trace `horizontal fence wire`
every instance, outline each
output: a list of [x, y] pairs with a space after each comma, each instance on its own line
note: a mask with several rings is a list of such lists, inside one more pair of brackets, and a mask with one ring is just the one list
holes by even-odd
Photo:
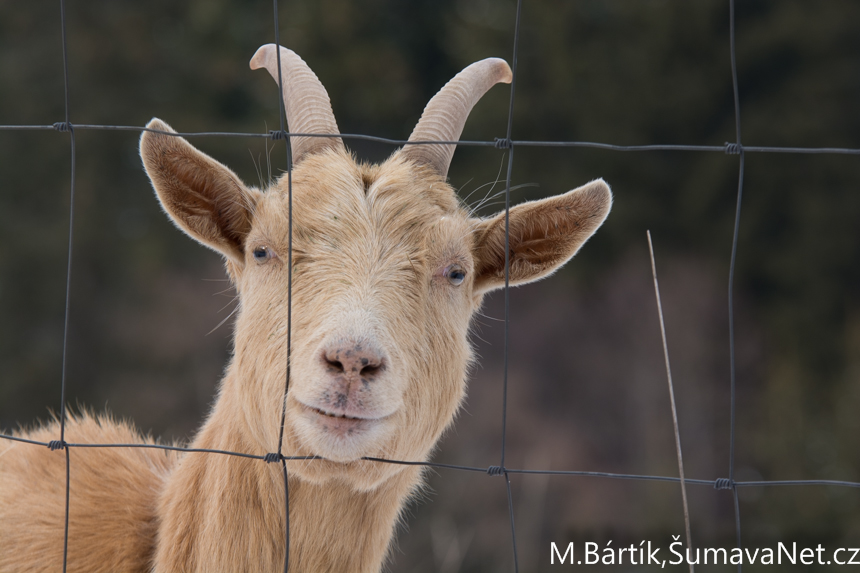
[[[286, 130], [283, 106], [279, 108], [281, 129], [260, 133], [221, 131], [189, 132], [171, 132], [139, 126], [71, 123], [69, 111], [68, 51], [66, 43], [66, 25], [65, 2], [60, 0], [61, 16], [65, 106], [65, 121], [47, 125], [0, 125], [0, 131], [54, 131], [70, 134], [72, 155], [70, 185], [69, 242], [61, 387], [60, 440], [46, 442], [0, 433], [1, 439], [49, 448], [53, 450], [64, 449], [66, 458], [66, 497], [63, 571], [66, 571], [68, 548], [69, 452], [71, 448], [137, 448], [166, 450], [192, 454], [212, 454], [282, 463], [286, 488], [288, 488], [287, 462], [323, 460], [320, 456], [284, 456], [279, 442], [278, 452], [261, 455], [231, 451], [145, 443], [70, 443], [64, 441], [65, 419], [67, 338], [69, 319], [74, 213], [75, 159], [75, 130], [85, 130], [159, 133], [168, 136], [193, 138], [202, 137], [263, 138], [287, 142], [289, 192], [292, 196], [292, 165], [289, 142], [292, 137], [329, 137], [394, 145], [449, 145], [498, 148], [509, 154], [505, 193], [506, 245], [509, 238], [509, 222], [512, 159], [514, 147], [582, 148], [624, 152], [668, 151], [673, 152], [716, 152], [739, 156], [739, 178], [729, 278], [729, 301], [731, 380], [731, 442], [728, 478], [703, 479], [683, 478], [684, 483], [733, 491], [737, 544], [741, 545], [737, 488], [803, 486], [819, 486], [860, 488], [860, 482], [833, 480], [774, 480], [734, 481], [735, 395], [733, 289], [743, 186], [744, 154], [749, 153], [836, 155], [860, 155], [860, 148], [776, 146], [747, 146], [741, 144], [740, 115], [735, 49], [735, 19], [734, 0], [729, 0], [730, 26], [730, 47], [736, 130], [736, 141], [717, 145], [654, 144], [642, 145], [622, 145], [584, 141], [556, 141], [514, 140], [511, 135], [522, 0], [517, 1], [512, 65], [513, 71], [506, 137], [491, 140], [431, 141], [411, 141], [361, 134], [292, 133]], [[506, 248], [505, 333], [501, 464], [497, 466], [473, 466], [367, 457], [360, 460], [375, 463], [428, 467], [433, 469], [483, 473], [493, 476], [505, 475], [514, 557], [514, 570], [518, 570], [515, 527], [509, 475], [547, 475], [624, 480], [681, 483], [682, 477], [571, 470], [516, 469], [505, 467], [505, 446], [507, 401], [509, 249]], [[288, 569], [289, 549], [289, 508], [287, 504], [286, 548], [284, 571]], [[280, 45], [278, 18], [278, 0], [273, 0], [276, 44]], [[279, 105], [283, 81], [278, 67]], [[289, 371], [288, 367], [284, 396], [289, 390]], [[283, 431], [285, 409], [280, 423]]]
[[[860, 148], [775, 146], [739, 146], [733, 142], [720, 145], [652, 144], [644, 145], [622, 145], [585, 141], [508, 140], [499, 137], [493, 140], [470, 140], [448, 141], [443, 140], [413, 141], [362, 134], [336, 133], [299, 133], [271, 131], [265, 133], [220, 131], [204, 132], [171, 132], [139, 126], [87, 124], [67, 124], [77, 130], [86, 130], [148, 132], [170, 136], [191, 138], [208, 137], [260, 138], [278, 140], [288, 137], [315, 137], [367, 141], [397, 146], [408, 145], [451, 145], [477, 147], [493, 147], [503, 149], [513, 146], [522, 147], [589, 148], [594, 149], [631, 152], [638, 151], [669, 151], [714, 152], [736, 155], [742, 150], [746, 153], [764, 153], [834, 155], [860, 155]], [[65, 122], [59, 124], [45, 125], [0, 125], [0, 131], [66, 131]]]
[[[128, 448], [165, 450], [187, 453], [205, 453], [262, 460], [266, 460], [268, 455], [253, 454], [223, 450], [156, 444], [132, 443], [73, 443], [65, 442], [65, 448]], [[680, 483], [680, 477], [639, 474], [630, 474], [594, 471], [519, 469], [506, 467], [505, 471], [511, 474], [536, 475], [548, 475], [610, 478], [615, 479], [671, 482]], [[472, 472], [495, 475], [500, 466], [470, 466], [421, 461], [394, 460], [374, 457], [362, 457], [361, 460], [370, 462]], [[736, 487], [758, 487], [815, 485], [860, 488], [860, 482], [836, 480], [777, 480], [733, 481]], [[686, 483], [711, 486], [717, 489], [727, 489], [721, 486], [725, 478], [709, 479], [701, 479], [685, 478]], [[34, 440], [6, 434], [0, 434], [0, 439], [47, 447], [54, 443]], [[290, 461], [303, 461], [326, 460], [319, 456], [282, 456], [277, 460]]]

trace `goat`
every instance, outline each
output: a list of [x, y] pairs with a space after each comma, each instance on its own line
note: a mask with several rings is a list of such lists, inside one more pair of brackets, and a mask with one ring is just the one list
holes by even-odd
[[[422, 483], [422, 467], [372, 462], [365, 457], [425, 462], [462, 402], [473, 354], [468, 339], [470, 322], [487, 292], [505, 286], [505, 212], [488, 219], [473, 218], [446, 181], [455, 144], [405, 145], [378, 166], [360, 163], [344, 148], [325, 89], [304, 61], [288, 49], [270, 44], [260, 48], [251, 61], [251, 69], [266, 68], [277, 81], [279, 49], [285, 111], [291, 132], [330, 137], [292, 136], [292, 208], [285, 174], [266, 191], [246, 186], [231, 170], [193, 147], [159, 119], [150, 121], [139, 142], [143, 164], [165, 213], [189, 236], [222, 254], [241, 303], [235, 324], [234, 349], [212, 410], [190, 446], [262, 455], [277, 451], [281, 439], [285, 456], [313, 456], [318, 459], [289, 462], [290, 571], [377, 572], [383, 566], [403, 505]], [[281, 571], [285, 555], [285, 490], [280, 465], [218, 454], [118, 448], [84, 449], [71, 449], [68, 571], [183, 572]], [[62, 563], [65, 486], [64, 454], [8, 441], [0, 452], [0, 572], [43, 571]], [[601, 179], [567, 193], [515, 206], [509, 213], [509, 283], [516, 286], [545, 277], [567, 262], [606, 219], [612, 194]], [[512, 81], [511, 70], [503, 60], [491, 58], [469, 65], [431, 99], [408, 141], [458, 141], [471, 107], [496, 83]], [[69, 443], [154, 443], [127, 424], [86, 413], [68, 418], [65, 431]], [[44, 442], [56, 438], [56, 422], [19, 435]], [[291, 335], [290, 388], [284, 396], [288, 339]], [[286, 328], [292, 266], [292, 333]], [[285, 404], [287, 418], [281, 435], [279, 422]]]

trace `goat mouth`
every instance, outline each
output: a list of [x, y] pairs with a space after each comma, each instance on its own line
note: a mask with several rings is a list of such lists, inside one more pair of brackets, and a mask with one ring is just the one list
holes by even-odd
[[351, 410], [344, 412], [332, 411], [325, 407], [311, 406], [296, 399], [300, 414], [294, 418], [294, 427], [310, 454], [319, 456], [331, 461], [341, 463], [358, 461], [362, 456], [372, 455], [377, 451], [381, 440], [385, 440], [388, 435], [390, 414], [372, 418], [373, 413]]
[[346, 415], [347, 414], [329, 412], [315, 407], [308, 406], [308, 409], [317, 414], [323, 416], [334, 419], [343, 419], [351, 421], [361, 421], [374, 420], [371, 418], [363, 418]]
[[297, 400], [297, 402], [306, 413], [317, 416], [319, 420], [326, 421], [343, 425], [354, 425], [358, 426], [369, 425], [382, 421], [389, 416], [364, 416], [353, 413], [349, 414], [341, 412], [330, 411], [319, 407], [306, 404], [301, 401]]

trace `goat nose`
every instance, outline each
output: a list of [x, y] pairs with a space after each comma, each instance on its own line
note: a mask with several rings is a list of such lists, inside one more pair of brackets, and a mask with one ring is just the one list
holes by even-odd
[[359, 376], [367, 380], [371, 380], [380, 374], [386, 367], [386, 360], [382, 352], [371, 345], [364, 343], [347, 342], [329, 345], [324, 349], [322, 357], [326, 367], [331, 374], [338, 375], [344, 375]]

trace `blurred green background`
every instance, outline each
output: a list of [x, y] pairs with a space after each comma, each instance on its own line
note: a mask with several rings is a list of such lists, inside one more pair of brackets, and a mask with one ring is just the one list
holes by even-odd
[[[513, 184], [537, 184], [514, 192], [515, 200], [552, 195], [602, 176], [612, 185], [616, 201], [608, 221], [568, 267], [548, 281], [512, 291], [507, 466], [677, 475], [670, 411], [644, 230], [654, 236], [688, 478], [714, 479], [728, 475], [729, 413], [727, 282], [739, 158], [704, 152], [623, 153], [597, 150], [517, 148]], [[748, 154], [737, 272], [736, 309], [738, 370], [737, 479], [860, 479], [860, 157]], [[234, 307], [219, 257], [184, 237], [159, 210], [137, 154], [137, 132], [77, 131], [77, 192], [68, 374], [68, 401], [135, 420], [142, 430], [172, 440], [188, 440], [205, 414], [229, 352], [231, 323], [216, 327]], [[515, 139], [583, 140], [622, 144], [719, 144], [734, 140], [727, 0], [529, 0], [524, 3], [513, 135]], [[72, 123], [140, 125], [156, 115], [181, 131], [264, 131], [278, 126], [278, 91], [268, 74], [247, 69], [256, 47], [274, 41], [271, 2], [215, 0], [129, 2], [69, 0], [67, 10]], [[478, 58], [512, 55], [515, 6], [513, 0], [282, 0], [281, 41], [305, 58], [327, 88], [342, 132], [406, 138], [430, 97], [455, 73]], [[58, 409], [69, 203], [69, 145], [67, 133], [0, 131], [0, 428], [27, 426]], [[743, 142], [749, 145], [860, 147], [860, 4], [852, 0], [737, 0], [737, 45]], [[512, 476], [521, 571], [549, 570], [549, 542], [669, 543], [683, 528], [679, 487], [672, 484], [565, 477]], [[409, 510], [389, 567], [395, 572], [513, 570], [504, 480], [440, 470]], [[0, 124], [50, 124], [64, 119], [59, 3], [39, 1], [0, 3]], [[779, 541], [836, 548], [860, 544], [860, 490], [826, 487], [742, 488], [740, 507], [744, 545], [763, 548]], [[464, 411], [435, 456], [435, 461], [484, 466], [498, 464], [501, 422], [502, 296], [498, 292], [477, 319], [474, 340], [481, 357]], [[287, 168], [284, 147], [262, 139], [199, 138], [192, 142], [257, 185]], [[689, 485], [694, 546], [733, 546], [735, 529], [731, 493]], [[460, 147], [449, 180], [474, 205], [500, 171], [504, 155], [499, 150]], [[491, 139], [505, 134], [509, 90], [497, 86], [477, 105], [463, 139]], [[362, 159], [383, 160], [391, 146], [347, 141]]]

